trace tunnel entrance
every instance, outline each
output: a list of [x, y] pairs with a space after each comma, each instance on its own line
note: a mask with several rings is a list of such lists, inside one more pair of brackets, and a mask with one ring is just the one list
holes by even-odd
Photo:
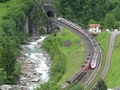
[[48, 17], [54, 17], [54, 15], [52, 11], [48, 11], [47, 13]]

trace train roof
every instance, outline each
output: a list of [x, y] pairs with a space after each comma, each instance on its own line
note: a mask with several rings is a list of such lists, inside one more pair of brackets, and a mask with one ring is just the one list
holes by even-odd
[[93, 55], [89, 54], [88, 54], [86, 58], [86, 59], [91, 57]]
[[89, 33], [89, 37], [92, 39], [94, 39], [93, 36], [92, 37]]
[[81, 68], [84, 68], [86, 65], [87, 64], [82, 64]]
[[94, 53], [94, 56], [93, 56], [91, 64], [92, 64], [96, 61], [98, 54], [99, 53]]
[[89, 60], [90, 58], [91, 57], [87, 57], [86, 60]]
[[85, 63], [84, 61], [84, 65], [83, 63], [81, 67], [83, 68], [88, 64], [87, 60]]
[[76, 74], [78, 74], [78, 75], [83, 72], [83, 69], [80, 68]]
[[97, 45], [95, 48], [94, 46], [94, 52], [97, 53], [99, 52]]

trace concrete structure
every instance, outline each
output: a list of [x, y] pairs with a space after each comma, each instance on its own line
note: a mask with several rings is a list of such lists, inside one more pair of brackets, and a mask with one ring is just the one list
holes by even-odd
[[48, 16], [49, 17], [55, 17], [57, 13], [56, 10], [56, 8], [50, 3], [46, 2], [44, 5], [44, 9]]

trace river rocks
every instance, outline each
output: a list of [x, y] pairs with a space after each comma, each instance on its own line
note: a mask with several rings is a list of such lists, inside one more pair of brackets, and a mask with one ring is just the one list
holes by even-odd
[[41, 37], [39, 36], [33, 36], [33, 39], [36, 40], [41, 39]]
[[[41, 81], [41, 80], [40, 76], [44, 74], [41, 72], [46, 72], [49, 73], [49, 71], [45, 69], [44, 69], [40, 72], [36, 72], [35, 69], [35, 68], [39, 66], [38, 64], [39, 64], [41, 56], [37, 57], [40, 59], [36, 62], [34, 60], [30, 59], [30, 56], [34, 55], [31, 53], [27, 53], [29, 54], [24, 53], [24, 50], [29, 47], [26, 47], [29, 45], [24, 44], [26, 45], [21, 45], [20, 49], [21, 49], [19, 54], [17, 60], [20, 61], [22, 66], [21, 67], [21, 73], [18, 83], [17, 81], [17, 85], [14, 85], [12, 90], [30, 90], [27, 88], [31, 87], [31, 83], [35, 83], [36, 81], [36, 83]], [[44, 50], [42, 47], [41, 49], [42, 45], [41, 46], [42, 42], [37, 42], [38, 45], [36, 46], [33, 45], [33, 47], [40, 49], [40, 51], [38, 50], [40, 52], [42, 52], [44, 57], [46, 57], [45, 61], [46, 59], [46, 63], [48, 67], [49, 66], [50, 67], [52, 63], [50, 59], [50, 56], [48, 55], [47, 54]], [[31, 39], [31, 37], [27, 39], [26, 42], [27, 43], [30, 41], [34, 41], [40, 38], [41, 37], [32, 37]], [[29, 89], [32, 90], [34, 89]]]
[[36, 78], [32, 79], [32, 82], [37, 82], [41, 79], [39, 78]]
[[0, 85], [0, 90], [8, 90], [12, 89], [12, 86], [8, 85], [2, 85], [1, 87]]

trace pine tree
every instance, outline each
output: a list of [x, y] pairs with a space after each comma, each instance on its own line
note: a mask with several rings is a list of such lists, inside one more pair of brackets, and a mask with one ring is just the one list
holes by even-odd
[[9, 80], [15, 70], [16, 58], [17, 54], [16, 51], [17, 51], [13, 42], [13, 41], [8, 38], [7, 37], [4, 45], [3, 48], [0, 48], [1, 49], [0, 52], [1, 57], [0, 58], [0, 65], [3, 69], [3, 70], [6, 74], [7, 81], [8, 80]]

